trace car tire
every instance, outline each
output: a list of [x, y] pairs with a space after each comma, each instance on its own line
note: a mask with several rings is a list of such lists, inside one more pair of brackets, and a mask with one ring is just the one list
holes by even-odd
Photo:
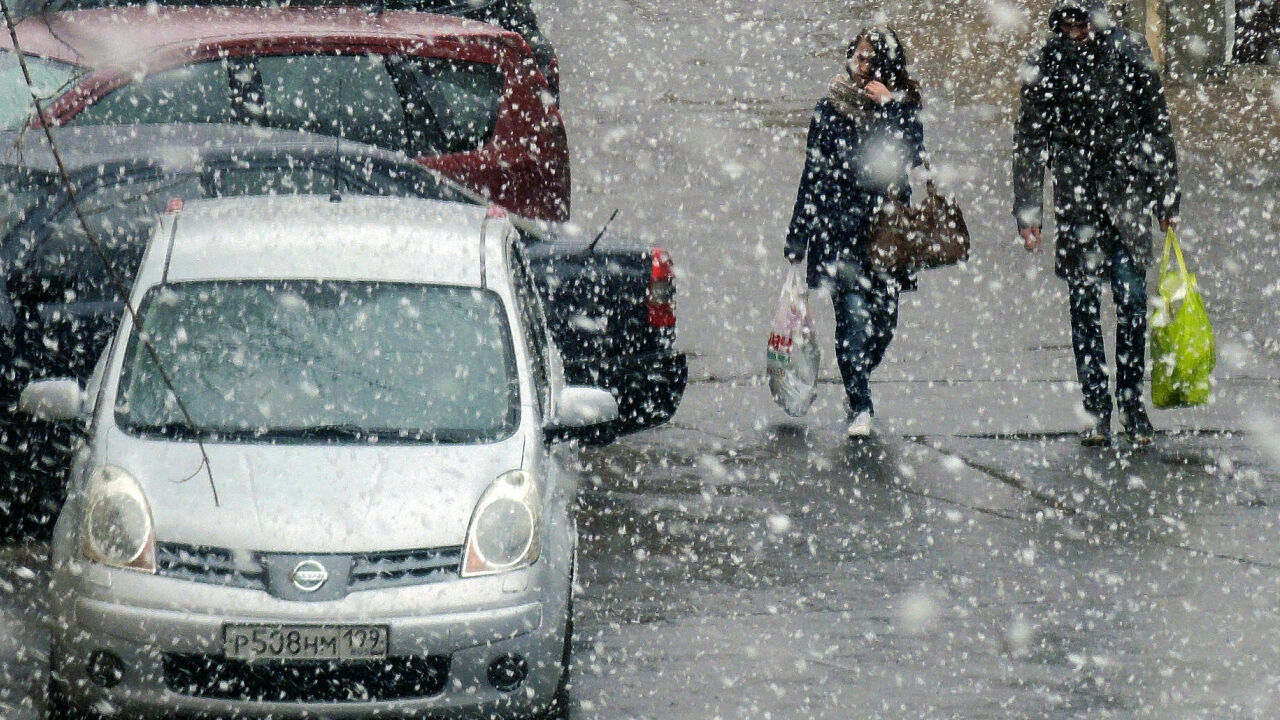
[[544, 709], [534, 716], [534, 720], [566, 720], [569, 716], [571, 670], [572, 658], [572, 644], [574, 625], [573, 598], [573, 583], [574, 573], [570, 574], [570, 590], [566, 608], [566, 623], [560, 663], [561, 667], [561, 674], [554, 693], [550, 702]]

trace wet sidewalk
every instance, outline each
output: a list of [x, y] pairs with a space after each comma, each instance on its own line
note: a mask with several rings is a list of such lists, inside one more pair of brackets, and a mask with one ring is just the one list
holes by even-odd
[[851, 442], [844, 438], [838, 386], [829, 385], [809, 418], [786, 420], [759, 383], [695, 382], [674, 423], [588, 455], [584, 507], [574, 718], [850, 717], [887, 718], [1265, 718], [1280, 712], [1280, 621], [1280, 464], [1275, 448], [1243, 429], [1233, 406], [1220, 401], [1177, 423], [1157, 414], [1161, 432], [1150, 448], [1082, 448], [1069, 405], [1076, 388], [1048, 383], [1011, 392], [1024, 416], [1002, 413], [958, 431], [956, 409], [992, 393], [991, 387], [946, 386], [923, 401], [912, 383], [881, 382], [874, 390], [887, 418], [874, 438]]

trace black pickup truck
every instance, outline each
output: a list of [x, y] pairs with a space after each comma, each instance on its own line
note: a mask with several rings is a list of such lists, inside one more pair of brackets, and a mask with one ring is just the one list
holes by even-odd
[[[0, 202], [6, 210], [0, 232], [0, 483], [0, 528], [6, 514], [23, 518], [50, 518], [61, 500], [61, 478], [72, 429], [42, 424], [16, 413], [17, 396], [30, 379], [63, 376], [87, 379], [124, 306], [111, 274], [129, 285], [158, 215], [171, 200], [235, 195], [323, 193], [415, 196], [485, 204], [479, 196], [402, 155], [374, 147], [314, 135], [233, 125], [74, 126], [58, 130], [58, 147], [83, 216], [105, 252], [106, 262], [89, 242], [40, 130], [0, 136]], [[620, 434], [666, 422], [679, 403], [686, 381], [685, 356], [675, 348], [674, 278], [669, 257], [662, 249], [610, 240], [575, 239], [553, 224], [518, 221], [569, 381], [608, 388], [618, 399]]]

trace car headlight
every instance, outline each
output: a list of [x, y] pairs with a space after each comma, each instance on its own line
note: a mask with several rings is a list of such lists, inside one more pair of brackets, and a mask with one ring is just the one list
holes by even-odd
[[462, 575], [468, 577], [514, 570], [532, 564], [540, 556], [542, 527], [541, 500], [536, 482], [530, 473], [518, 470], [508, 472], [499, 477], [482, 495], [473, 514], [467, 534]]
[[96, 471], [89, 485], [87, 510], [84, 516], [84, 552], [89, 559], [106, 565], [155, 573], [155, 545], [151, 512], [141, 487], [127, 472], [115, 466], [105, 466]]

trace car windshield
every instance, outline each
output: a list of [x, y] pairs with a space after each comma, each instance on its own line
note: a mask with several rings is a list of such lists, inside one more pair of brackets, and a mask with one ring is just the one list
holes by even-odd
[[[259, 280], [168, 284], [151, 289], [140, 306], [140, 319], [155, 354], [132, 332], [116, 406], [116, 422], [127, 431], [183, 438], [196, 435], [222, 440], [292, 442], [484, 442], [508, 436], [518, 423], [519, 394], [512, 342], [501, 299], [491, 291], [447, 286], [367, 282]], [[169, 375], [181, 403], [168, 388], [160, 369]], [[196, 429], [187, 424], [184, 406]]]
[[493, 133], [503, 83], [502, 72], [490, 64], [413, 56], [310, 54], [236, 57], [198, 63], [156, 73], [111, 92], [70, 120], [75, 124], [240, 123], [338, 136], [418, 156], [468, 151], [479, 148]]
[[[6, 130], [16, 130], [24, 126], [34, 114], [30, 89], [27, 84], [17, 57], [11, 50], [0, 50], [0, 127]], [[65, 87], [75, 79], [79, 71], [72, 65], [28, 55], [25, 59], [33, 81], [36, 94], [44, 101], [57, 97]]]

